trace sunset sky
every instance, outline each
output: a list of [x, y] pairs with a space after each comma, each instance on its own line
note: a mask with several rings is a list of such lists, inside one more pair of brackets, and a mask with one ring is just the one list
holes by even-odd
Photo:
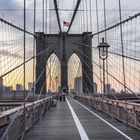
[[[23, 62], [23, 33], [14, 29], [10, 29], [9, 26], [6, 26], [2, 23], [0, 23], [0, 75], [2, 75], [6, 72], [15, 67]], [[91, 7], [90, 6], [90, 0], [87, 0], [87, 10], [84, 1], [82, 0], [75, 20], [69, 33], [81, 33], [85, 31], [92, 31], [93, 33], [97, 32], [96, 7], [96, 0], [91, 0]], [[140, 17], [123, 25], [123, 32], [124, 48], [125, 48], [124, 52], [126, 56], [130, 56], [137, 59], [140, 59], [140, 30], [139, 26], [140, 22]], [[0, 18], [3, 18], [23, 28], [23, 0], [0, 0]], [[139, 79], [140, 71], [140, 65], [139, 61], [135, 61], [127, 59], [125, 59], [125, 68], [126, 80], [127, 86], [131, 88], [134, 92], [139, 92], [140, 88], [140, 77]], [[63, 21], [70, 22], [76, 2], [76, 0], [58, 0], [58, 4], [60, 17], [61, 26], [64, 32], [67, 30], [67, 27], [63, 27]], [[53, 0], [47, 0], [47, 15], [45, 13], [45, 17], [47, 16], [47, 20], [44, 21], [47, 23], [47, 28], [45, 29], [45, 33], [59, 33], [59, 30], [54, 9]], [[106, 15], [107, 27], [115, 23], [119, 22], [119, 10], [118, 4], [119, 0], [106, 0]], [[109, 54], [108, 62], [109, 72], [113, 75], [123, 83], [122, 68], [122, 61], [121, 57], [116, 56], [112, 54]], [[119, 27], [107, 32], [107, 41], [110, 46], [109, 51], [121, 54], [121, 49], [120, 34]], [[130, 16], [140, 12], [140, 7], [139, 0], [121, 0], [122, 8], [122, 19], [128, 18]], [[23, 67], [19, 68], [19, 69], [4, 77], [4, 81], [6, 85], [15, 85], [15, 83], [19, 83], [23, 84]], [[26, 29], [33, 32], [33, 0], [26, 0], [26, 9], [27, 7], [26, 16]], [[79, 60], [74, 58], [78, 56], [73, 56], [69, 63], [69, 85], [73, 85], [73, 80], [76, 75], [76, 72], [79, 66]], [[42, 31], [42, 0], [37, 0], [36, 21], [36, 32]], [[33, 56], [33, 37], [27, 34], [26, 39], [26, 59], [27, 59]], [[103, 0], [98, 0], [99, 20], [99, 28], [100, 30], [104, 29], [104, 23]], [[32, 72], [33, 74], [33, 60], [26, 64], [26, 87], [28, 82], [31, 82], [33, 79]], [[96, 48], [98, 44], [97, 36], [94, 36], [92, 42], [93, 40], [93, 61], [99, 63], [98, 52]], [[110, 77], [109, 77], [109, 83], [117, 90], [124, 88], [120, 84]], [[94, 71], [100, 78], [100, 71], [99, 67], [93, 64]], [[55, 73], [55, 75], [59, 75], [60, 69], [58, 60], [56, 60], [57, 66]], [[94, 74], [94, 80], [100, 85], [99, 79]], [[102, 37], [104, 37], [104, 34], [100, 34], [100, 42]], [[54, 80], [53, 78], [54, 88], [56, 88]], [[49, 87], [49, 77], [48, 79], [48, 89]], [[90, 7], [92, 12], [90, 14]], [[86, 10], [88, 11], [83, 11], [83, 9]], [[98, 87], [101, 89], [101, 86]], [[60, 82], [60, 75], [59, 80]]]

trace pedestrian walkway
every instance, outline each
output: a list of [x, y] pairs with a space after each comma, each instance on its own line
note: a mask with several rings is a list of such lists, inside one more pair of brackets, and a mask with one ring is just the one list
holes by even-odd
[[139, 131], [128, 126], [102, 113], [95, 110], [92, 110], [89, 108], [76, 101], [70, 97], [69, 96], [65, 102], [59, 102], [58, 100], [58, 103], [56, 107], [52, 107], [48, 113], [36, 124], [32, 130], [28, 131], [26, 135], [25, 136], [24, 140], [81, 140], [79, 139], [86, 140], [127, 140], [125, 139], [134, 140], [140, 140], [140, 133]]

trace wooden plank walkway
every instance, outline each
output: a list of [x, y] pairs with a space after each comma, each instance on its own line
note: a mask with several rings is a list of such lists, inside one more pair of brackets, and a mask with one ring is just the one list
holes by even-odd
[[[134, 140], [140, 140], [140, 131], [137, 130], [127, 126], [120, 122], [102, 113], [97, 111], [98, 110], [91, 110], [98, 115], [106, 121], [110, 123], [109, 124], [114, 126], [114, 128], [119, 129], [120, 132], [117, 131], [110, 126], [81, 105], [70, 97], [68, 97], [68, 101], [78, 118], [82, 126], [77, 126], [79, 124], [75, 123], [75, 122], [73, 117], [69, 106], [67, 102], [58, 102], [57, 107], [52, 107], [50, 111], [44, 116], [44, 118], [37, 123], [32, 130], [28, 131], [24, 138], [24, 140], [71, 140], [79, 140], [83, 138], [82, 137], [80, 133], [81, 129], [79, 131], [79, 127], [84, 127], [83, 128], [84, 130], [87, 135], [87, 139], [93, 140], [127, 140], [125, 139]], [[126, 133], [126, 136], [122, 135]], [[85, 139], [83, 139], [83, 140], [87, 140]]]

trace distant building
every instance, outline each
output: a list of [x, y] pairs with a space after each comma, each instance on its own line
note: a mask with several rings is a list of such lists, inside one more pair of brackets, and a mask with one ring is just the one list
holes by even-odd
[[108, 93], [112, 94], [116, 94], [116, 93], [115, 89], [110, 89], [110, 92]]
[[3, 91], [3, 78], [0, 78], [0, 91]]
[[82, 83], [82, 77], [80, 76], [81, 77], [76, 77], [74, 80], [74, 90], [76, 93], [81, 94], [83, 92]]
[[23, 85], [19, 84], [16, 84], [16, 91], [23, 91], [24, 90]]
[[105, 84], [105, 92], [106, 94], [110, 93], [111, 85], [109, 84]]
[[97, 94], [98, 90], [97, 88], [99, 87], [97, 85], [94, 81], [93, 86], [93, 93], [96, 94]]
[[33, 90], [33, 85], [34, 87], [33, 83], [29, 82], [28, 85], [28, 90], [31, 91]]

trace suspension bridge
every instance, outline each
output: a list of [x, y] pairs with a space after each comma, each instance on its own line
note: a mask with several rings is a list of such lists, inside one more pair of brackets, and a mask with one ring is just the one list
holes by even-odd
[[140, 19], [139, 0], [134, 1], [130, 0], [70, 0], [41, 0], [31, 0], [30, 2], [26, 0], [10, 0], [8, 4], [5, 0], [1, 0], [0, 5], [0, 140], [7, 140], [69, 140], [73, 139], [78, 140], [135, 140], [140, 140], [140, 51], [139, 47], [140, 43]]

